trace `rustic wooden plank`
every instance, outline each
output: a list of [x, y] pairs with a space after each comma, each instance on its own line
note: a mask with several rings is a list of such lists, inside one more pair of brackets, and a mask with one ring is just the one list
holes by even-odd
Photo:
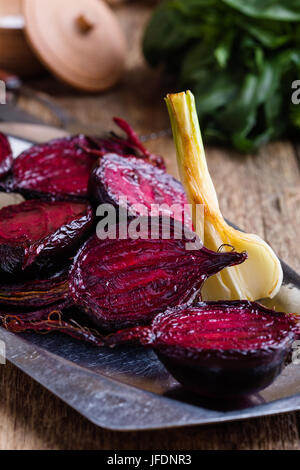
[[[232, 423], [164, 431], [117, 433], [97, 428], [10, 364], [0, 367], [0, 449], [122, 449], [126, 450], [139, 449], [160, 450], [171, 449], [300, 449], [300, 413], [289, 413], [283, 415]], [[288, 143], [273, 143], [261, 150], [257, 156], [240, 156], [232, 152], [215, 148], [207, 149], [208, 162], [220, 199], [220, 204], [225, 216], [243, 228], [257, 233], [266, 238], [285, 260], [300, 272], [300, 255], [297, 235], [300, 225], [299, 201], [300, 195], [299, 166], [293, 147]], [[126, 71], [122, 83], [107, 93], [95, 96], [75, 92], [47, 77], [31, 83], [35, 88], [47, 92], [76, 116], [86, 123], [99, 123], [99, 128], [110, 129], [112, 116], [119, 115], [129, 120], [141, 134], [157, 131], [170, 127], [163, 99], [166, 91], [175, 91], [174, 86], [161, 77], [159, 71], [153, 71], [144, 63], [139, 45], [142, 32], [151, 11], [150, 4], [136, 1], [118, 7], [117, 12], [128, 37], [130, 54]], [[170, 173], [177, 174], [174, 145], [171, 138], [162, 138], [147, 144], [149, 148], [165, 156]], [[53, 123], [53, 117], [44, 109], [32, 101], [22, 100], [23, 107]]]
[[34, 449], [99, 450], [144, 450], [189, 450], [224, 449], [228, 450], [243, 449], [299, 449], [299, 435], [297, 427], [295, 414], [291, 413], [278, 416], [231, 423], [200, 427], [192, 427], [165, 431], [135, 432], [118, 433], [97, 428], [28, 377], [11, 365], [1, 366], [0, 375], [0, 449]]

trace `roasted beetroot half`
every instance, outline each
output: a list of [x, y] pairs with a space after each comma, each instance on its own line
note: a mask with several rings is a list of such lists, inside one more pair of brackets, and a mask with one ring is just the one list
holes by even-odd
[[192, 229], [192, 222], [190, 209], [182, 184], [163, 170], [155, 167], [148, 163], [133, 157], [123, 158], [115, 154], [108, 154], [100, 160], [93, 170], [90, 178], [89, 187], [90, 200], [97, 206], [101, 204], [107, 203], [126, 211], [130, 217], [154, 215], [169, 216], [185, 224], [188, 228]]
[[124, 120], [120, 118], [114, 118], [114, 121], [120, 129], [124, 131], [126, 135], [126, 138], [120, 137], [114, 133], [110, 134], [109, 138], [97, 138], [99, 137], [90, 138], [89, 145], [85, 146], [84, 150], [95, 156], [102, 157], [108, 153], [115, 153], [124, 157], [133, 156], [148, 162], [149, 163], [160, 168], [165, 169], [165, 164], [163, 158], [150, 152], [146, 149], [137, 135], [130, 125]]
[[58, 311], [45, 310], [27, 314], [10, 315], [0, 314], [0, 321], [9, 331], [18, 332], [30, 331], [43, 332], [55, 331], [69, 335], [77, 339], [89, 342], [98, 347], [107, 346], [112, 347], [127, 343], [133, 343], [152, 348], [171, 374], [188, 390], [207, 397], [232, 398], [255, 393], [271, 384], [288, 362], [293, 342], [300, 336], [299, 319], [295, 316], [268, 309], [254, 302], [242, 301], [228, 301], [226, 302], [202, 302], [191, 305], [183, 305], [168, 309], [154, 317], [151, 326], [139, 326], [118, 331], [108, 336], [101, 335], [98, 331], [79, 324]]
[[0, 277], [6, 278], [7, 274], [16, 276], [43, 271], [48, 276], [49, 270], [62, 266], [63, 262], [67, 260], [69, 256], [73, 255], [88, 235], [93, 223], [93, 217], [91, 207], [85, 203], [65, 202], [45, 202], [37, 200], [30, 200], [19, 204], [6, 207], [0, 210]]
[[181, 306], [167, 310], [154, 319], [148, 336], [143, 332], [144, 341], [155, 349], [160, 359], [172, 375], [186, 388], [204, 396], [215, 397], [233, 396], [254, 393], [270, 385], [280, 373], [291, 350], [292, 344], [299, 332], [299, 327], [294, 316], [268, 309], [258, 304], [245, 301], [230, 301], [200, 303], [190, 306]]
[[[169, 220], [147, 218], [141, 226], [138, 239], [132, 238], [130, 223], [127, 227], [124, 235], [124, 226], [118, 226], [118, 234], [122, 233], [122, 238], [101, 240], [95, 235], [83, 247], [76, 258], [70, 274], [70, 291], [76, 305], [82, 308], [95, 324], [104, 329], [113, 331], [126, 326], [149, 323], [156, 314], [169, 307], [192, 301], [199, 292], [204, 281], [224, 268], [241, 263], [247, 258], [246, 253], [227, 252], [219, 253], [208, 250], [202, 246], [201, 242], [193, 232], [182, 231], [181, 225]], [[189, 249], [192, 242], [195, 249]]]
[[7, 183], [7, 189], [13, 191], [20, 192], [27, 198], [38, 198], [54, 200], [60, 200], [82, 198], [87, 198], [87, 190], [88, 182], [91, 171], [96, 159], [91, 155], [84, 151], [81, 147], [85, 145], [89, 145], [89, 139], [82, 135], [66, 138], [56, 139], [44, 144], [35, 145], [24, 152], [14, 160], [11, 177]]
[[13, 159], [12, 150], [9, 142], [7, 138], [4, 134], [0, 133], [0, 179], [1, 179], [7, 175], [11, 169], [13, 163]]

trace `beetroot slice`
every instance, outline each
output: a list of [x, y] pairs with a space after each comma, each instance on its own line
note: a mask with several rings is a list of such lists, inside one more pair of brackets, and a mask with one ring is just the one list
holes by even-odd
[[190, 307], [182, 306], [168, 310], [156, 317], [152, 323], [151, 336], [148, 341], [156, 351], [160, 359], [175, 378], [187, 388], [205, 396], [232, 396], [257, 392], [271, 384], [283, 368], [294, 340], [299, 331], [295, 317], [268, 309], [258, 304], [245, 301], [199, 303]]
[[[178, 235], [173, 221], [171, 224], [170, 239], [163, 239], [163, 232], [168, 225], [168, 221], [153, 219], [147, 220], [140, 233], [140, 239], [115, 239], [99, 240], [95, 235], [86, 243], [77, 256], [70, 274], [70, 291], [75, 304], [83, 308], [92, 321], [102, 328], [112, 331], [132, 325], [149, 323], [156, 314], [168, 307], [192, 301], [198, 293], [204, 281], [210, 276], [229, 266], [235, 265], [244, 261], [248, 256], [244, 253], [229, 252], [217, 253], [200, 247], [201, 243], [195, 234], [185, 232], [180, 239], [175, 239]], [[198, 242], [198, 250], [187, 250], [187, 242], [192, 239]], [[158, 239], [149, 238], [143, 239], [150, 234], [150, 227], [159, 235]]]
[[0, 285], [0, 303], [1, 309], [13, 308], [22, 309], [27, 309], [31, 310], [41, 308], [62, 302], [69, 298], [69, 293], [67, 275], [60, 276], [45, 280], [34, 280], [16, 284], [4, 284]]
[[11, 179], [7, 184], [9, 190], [20, 192], [28, 198], [36, 198], [61, 200], [79, 198], [87, 198], [87, 189], [90, 173], [95, 162], [94, 158], [79, 147], [88, 145], [89, 139], [82, 135], [72, 137], [53, 140], [47, 143], [34, 146], [22, 153], [18, 158], [14, 160]]
[[90, 144], [94, 144], [94, 149], [89, 145], [82, 148], [92, 155], [102, 157], [108, 153], [114, 153], [126, 157], [132, 156], [143, 160], [159, 168], [165, 169], [165, 164], [163, 158], [148, 151], [143, 145], [135, 132], [127, 122], [120, 118], [114, 118], [114, 122], [127, 134], [127, 138], [122, 138], [112, 133], [110, 138], [90, 138]]
[[0, 133], [0, 179], [1, 179], [7, 175], [11, 169], [13, 163], [13, 159], [12, 150], [9, 142], [7, 138], [4, 134]]
[[0, 273], [19, 275], [26, 272], [39, 272], [44, 268], [48, 269], [62, 266], [63, 261], [73, 254], [88, 235], [93, 222], [92, 209], [86, 203], [65, 202], [45, 202], [37, 200], [33, 200], [6, 207], [0, 210]]
[[[108, 154], [100, 160], [93, 170], [91, 176], [89, 186], [89, 192], [91, 201], [96, 205], [108, 203], [127, 211], [129, 216], [145, 216], [149, 215], [156, 216], [160, 215], [165, 216], [170, 216], [183, 223], [192, 231], [192, 224], [190, 208], [182, 184], [163, 170], [159, 169], [148, 163], [132, 157], [126, 159], [114, 154]], [[160, 207], [160, 213], [157, 211]]]

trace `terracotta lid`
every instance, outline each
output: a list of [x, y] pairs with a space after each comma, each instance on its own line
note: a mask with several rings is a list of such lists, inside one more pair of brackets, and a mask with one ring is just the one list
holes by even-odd
[[62, 80], [75, 87], [86, 91], [95, 92], [104, 90], [117, 82], [123, 71], [126, 53], [126, 41], [116, 17], [109, 7], [102, 0], [23, 0], [26, 35], [34, 50], [46, 67]]

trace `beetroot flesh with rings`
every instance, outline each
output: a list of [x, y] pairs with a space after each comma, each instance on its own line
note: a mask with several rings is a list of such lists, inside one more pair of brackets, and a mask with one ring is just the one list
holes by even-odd
[[87, 189], [90, 173], [95, 163], [95, 159], [79, 147], [88, 144], [89, 140], [86, 136], [80, 135], [77, 136], [52, 140], [48, 143], [35, 145], [24, 152], [14, 160], [11, 177], [7, 183], [7, 188], [12, 191], [16, 191], [21, 193], [28, 198], [57, 199], [87, 198]]
[[[145, 224], [141, 229], [139, 239], [125, 238], [101, 240], [95, 235], [83, 246], [76, 258], [70, 274], [70, 291], [75, 304], [81, 307], [96, 325], [111, 331], [128, 326], [149, 323], [156, 314], [169, 307], [192, 301], [199, 292], [204, 281], [210, 276], [227, 267], [242, 263], [247, 257], [246, 253], [227, 252], [219, 253], [208, 250], [202, 246], [201, 242], [194, 233], [186, 231], [182, 234], [182, 225], [178, 224], [178, 233], [175, 221], [155, 219], [145, 219]], [[198, 249], [188, 250], [186, 244], [194, 240]], [[170, 228], [170, 239], [163, 239], [164, 231]], [[149, 238], [150, 230], [154, 230], [158, 238]], [[129, 235], [130, 224], [126, 228]], [[180, 235], [181, 239], [175, 239]]]
[[13, 163], [13, 159], [12, 150], [9, 142], [7, 138], [4, 134], [0, 133], [0, 179], [1, 179], [7, 175], [11, 169]]
[[190, 306], [184, 305], [169, 309], [155, 317], [150, 327], [138, 327], [134, 329], [121, 331], [107, 339], [111, 345], [129, 342], [139, 342], [146, 346], [151, 346], [171, 374], [186, 388], [203, 396], [214, 397], [231, 397], [253, 393], [265, 388], [280, 374], [291, 351], [293, 341], [300, 336], [299, 320], [294, 316], [268, 309], [256, 303], [247, 301], [229, 301], [225, 302], [201, 302]]
[[270, 385], [283, 369], [295, 337], [296, 331], [295, 319], [290, 316], [267, 309], [257, 304], [245, 301], [214, 302], [192, 306], [188, 308], [182, 307], [168, 311], [156, 318], [152, 326], [152, 332], [156, 338], [152, 344], [160, 359], [175, 378], [187, 388], [202, 395], [223, 397], [254, 393]]
[[[154, 215], [170, 216], [179, 221], [185, 224], [188, 228], [192, 229], [191, 212], [182, 184], [166, 172], [134, 157], [129, 157], [125, 159], [115, 154], [108, 154], [100, 160], [93, 170], [91, 176], [89, 184], [89, 193], [91, 201], [97, 206], [104, 203], [111, 204], [126, 210], [130, 217]], [[160, 210], [158, 214], [158, 206]]]
[[0, 210], [0, 275], [7, 274], [15, 276], [39, 272], [45, 269], [48, 277], [48, 270], [57, 267], [61, 267], [64, 260], [73, 255], [89, 234], [93, 224], [93, 215], [90, 206], [84, 203], [66, 202], [45, 202], [37, 200], [30, 200], [19, 204], [6, 207]]

